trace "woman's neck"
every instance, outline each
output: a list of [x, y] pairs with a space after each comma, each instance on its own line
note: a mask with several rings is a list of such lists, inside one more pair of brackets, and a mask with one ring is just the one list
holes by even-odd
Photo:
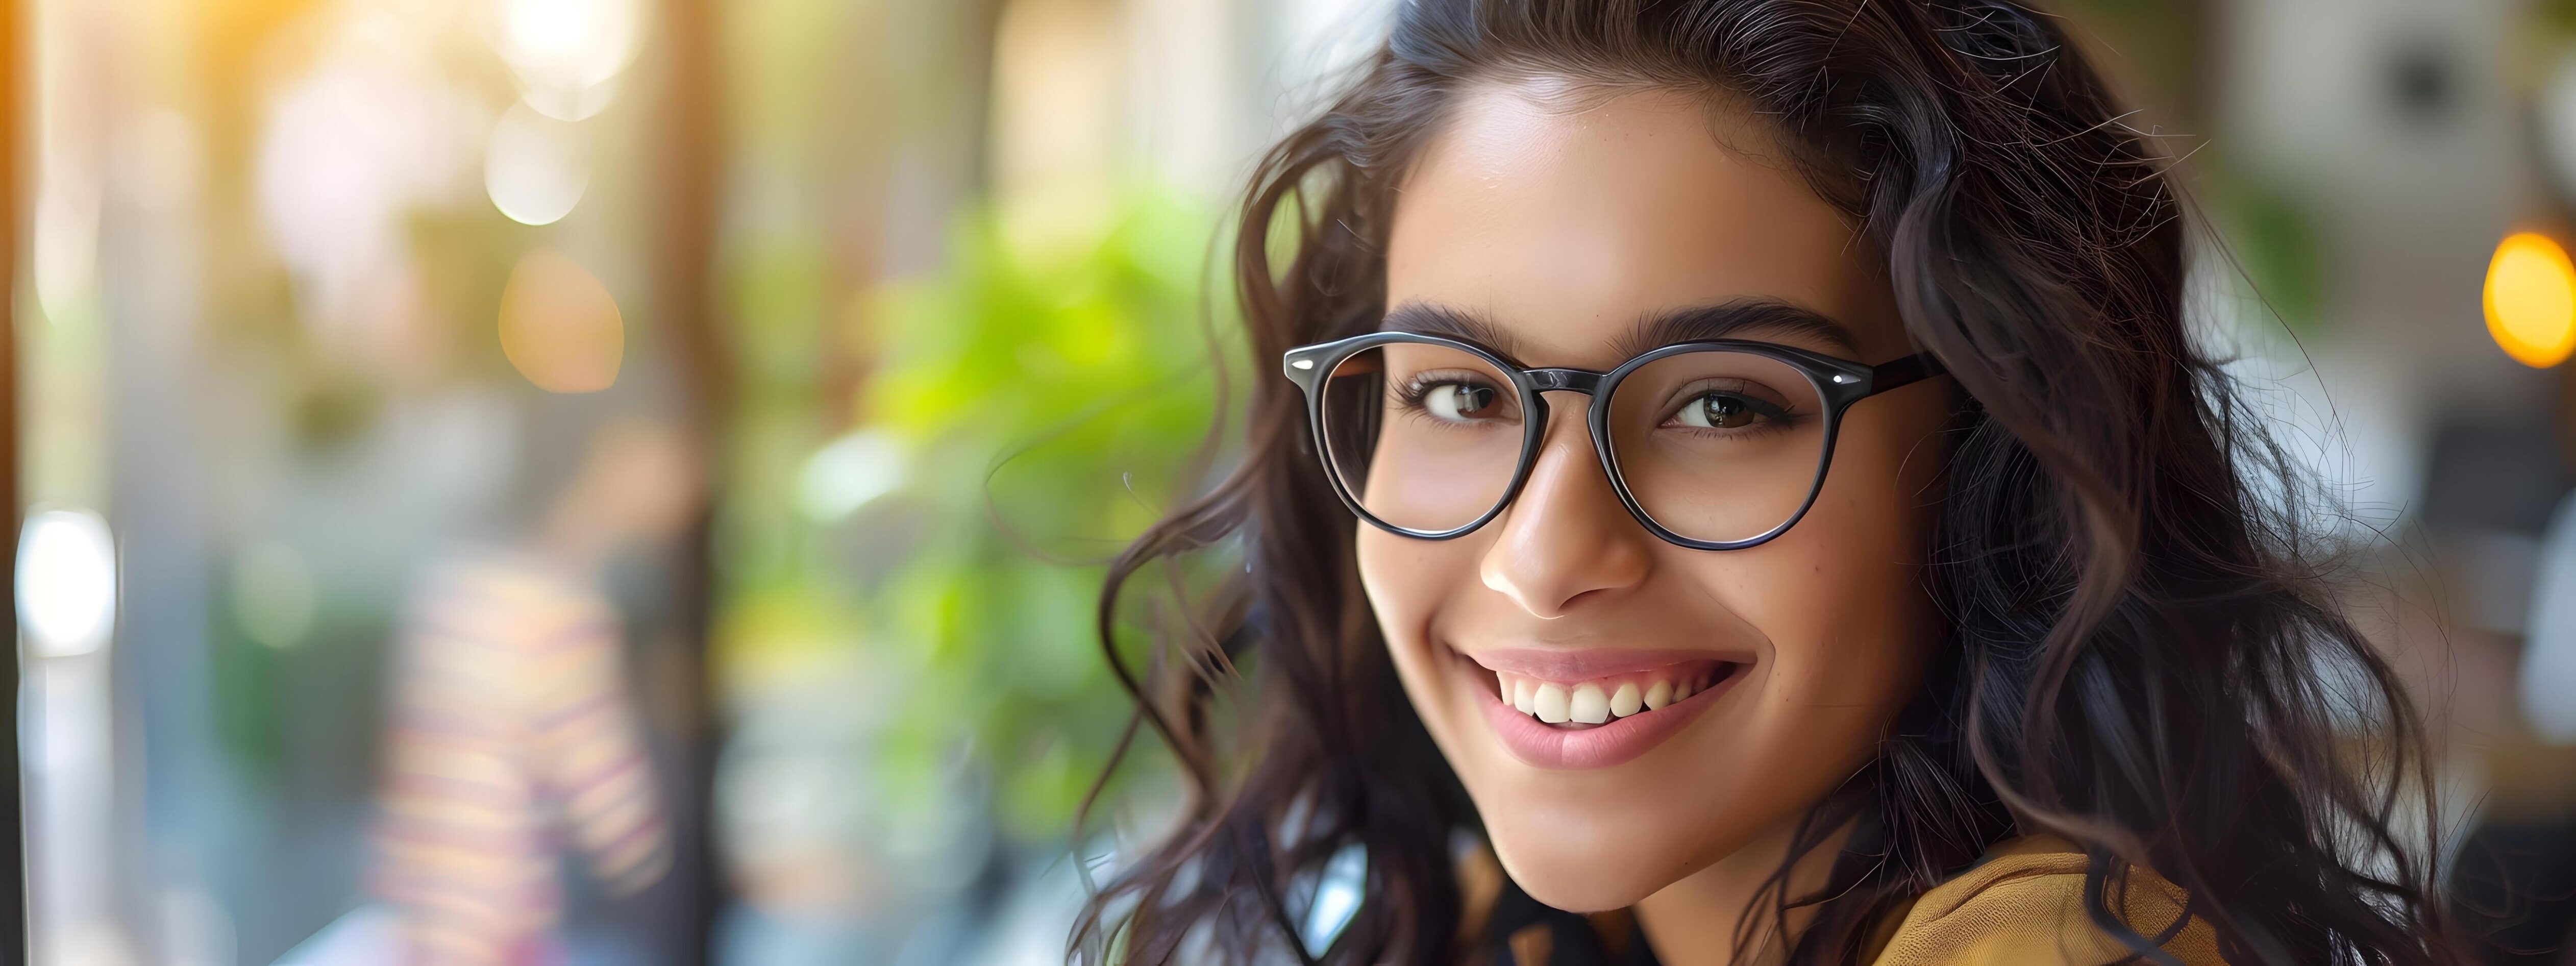
[[[1749, 845], [1639, 901], [1635, 907], [1640, 925], [1658, 960], [1665, 966], [1755, 966], [1779, 962], [1787, 950], [1771, 912], [1779, 896], [1766, 896], [1759, 909], [1751, 908], [1757, 894], [1780, 867], [1804, 815], [1779, 823]], [[1835, 859], [1852, 830], [1848, 824], [1801, 857], [1787, 884], [1790, 896], [1809, 895], [1826, 884]], [[1813, 907], [1792, 909], [1787, 920], [1791, 931], [1802, 929], [1813, 916]], [[1753, 919], [1745, 959], [1737, 959], [1737, 934], [1749, 914]]]

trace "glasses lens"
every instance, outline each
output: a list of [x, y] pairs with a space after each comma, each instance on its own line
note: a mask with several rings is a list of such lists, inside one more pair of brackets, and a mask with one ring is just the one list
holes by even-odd
[[1435, 345], [1397, 343], [1357, 352], [1334, 369], [1323, 382], [1322, 432], [1328, 465], [1371, 516], [1395, 527], [1429, 534], [1469, 525], [1499, 503], [1517, 467], [1525, 435], [1524, 416], [1515, 386], [1503, 372], [1471, 353]]
[[1610, 403], [1611, 443], [1619, 471], [1648, 517], [1675, 534], [1700, 541], [1729, 542], [1757, 538], [1788, 522], [1807, 499], [1819, 479], [1825, 442], [1825, 414], [1816, 385], [1800, 370], [1759, 354], [1702, 350], [1668, 356], [1639, 368], [1620, 382]]

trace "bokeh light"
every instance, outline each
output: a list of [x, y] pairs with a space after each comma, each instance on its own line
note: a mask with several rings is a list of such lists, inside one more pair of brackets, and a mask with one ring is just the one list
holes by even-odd
[[638, 55], [644, 22], [642, 5], [636, 0], [500, 0], [494, 10], [490, 45], [512, 69], [527, 103], [548, 116], [567, 121], [585, 119], [605, 107], [614, 92], [614, 80]]
[[257, 154], [256, 185], [262, 219], [279, 257], [297, 272], [341, 283], [397, 254], [403, 246], [401, 224], [412, 208], [437, 202], [470, 185], [472, 136], [489, 115], [450, 82], [383, 56], [361, 39], [337, 39], [347, 47], [313, 73], [282, 89], [267, 110]]
[[105, 643], [113, 626], [116, 601], [116, 560], [110, 529], [100, 517], [87, 511], [60, 509], [31, 514], [25, 525], [18, 550], [16, 588], [19, 616], [30, 652], [40, 656], [69, 656], [93, 652]]
[[515, 221], [531, 225], [551, 224], [568, 215], [586, 193], [590, 176], [590, 160], [586, 135], [577, 124], [541, 115], [522, 102], [504, 113], [493, 127], [486, 144], [485, 181], [488, 196], [496, 208]]
[[520, 259], [502, 294], [499, 316], [499, 338], [505, 354], [515, 368], [532, 383], [551, 392], [578, 393], [602, 390], [615, 383], [624, 353], [622, 314], [614, 298], [595, 276], [567, 256], [542, 248]]
[[2484, 290], [2484, 312], [2489, 331], [2499, 346], [2510, 356], [2523, 364], [2544, 369], [2564, 361], [2576, 346], [2576, 267], [2562, 247], [2546, 236], [2525, 231], [2508, 236], [2498, 246], [2489, 267]]
[[896, 438], [883, 430], [872, 429], [856, 431], [822, 448], [809, 458], [799, 479], [798, 506], [810, 519], [825, 522], [839, 519], [899, 487], [907, 473], [907, 454]]

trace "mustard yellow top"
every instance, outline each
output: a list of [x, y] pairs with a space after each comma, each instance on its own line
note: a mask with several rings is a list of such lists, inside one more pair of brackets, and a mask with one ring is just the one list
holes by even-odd
[[[2095, 928], [2083, 907], [2086, 855], [2066, 840], [2050, 836], [2032, 836], [1999, 843], [1975, 866], [1918, 897], [1873, 960], [1875, 966], [2085, 966], [2119, 961], [2130, 954], [2128, 947]], [[2149, 870], [2134, 867], [2127, 878], [2124, 913], [2131, 928], [2150, 939], [2168, 929], [2183, 909], [2185, 892]], [[2196, 918], [2161, 948], [2189, 966], [2225, 966], [2209, 923]]]

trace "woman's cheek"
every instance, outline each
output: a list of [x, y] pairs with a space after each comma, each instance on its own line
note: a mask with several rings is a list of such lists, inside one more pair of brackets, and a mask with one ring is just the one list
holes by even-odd
[[1922, 457], [1919, 434], [1863, 423], [1847, 430], [1826, 486], [1801, 522], [1772, 542], [1746, 551], [1699, 554], [1687, 561], [1709, 594], [1762, 631], [1774, 665], [1765, 697], [1798, 714], [1833, 715], [1827, 708], [1848, 708], [1871, 720], [1882, 720], [1912, 696], [1938, 632], [1938, 614], [1923, 586], [1923, 541], [1933, 508], [1918, 495], [1924, 487], [1910, 480], [1923, 467], [1906, 463]]
[[[1865, 531], [1845, 532], [1839, 521], [1792, 540], [1738, 553], [1749, 560], [1702, 560], [1703, 586], [1727, 609], [1760, 631], [1766, 665], [1759, 696], [1785, 736], [1801, 742], [1872, 730], [1919, 680], [1920, 635], [1901, 600], [1918, 596], [1913, 570], [1887, 564], [1887, 549]], [[1845, 749], [1814, 746], [1800, 750], [1838, 758]]]
[[1473, 537], [1450, 541], [1425, 541], [1399, 537], [1362, 523], [1355, 541], [1358, 569], [1363, 589], [1376, 616], [1383, 637], [1409, 695], [1427, 720], [1436, 717], [1422, 704], [1439, 700], [1438, 689], [1426, 686], [1431, 682], [1431, 628], [1443, 602], [1453, 596], [1458, 567], [1465, 566], [1467, 578], [1473, 579], [1474, 556], [1460, 554], [1465, 545], [1477, 542]]
[[1383, 627], [1389, 632], [1391, 646], [1398, 640], [1418, 640], [1418, 629], [1426, 622], [1434, 594], [1430, 592], [1425, 559], [1428, 542], [1400, 538], [1363, 523], [1358, 528], [1355, 543], [1358, 570], [1365, 595]]
[[[1821, 536], [1832, 543], [1830, 559], [1818, 561], [1816, 569], [1834, 578], [1814, 581], [1812, 612], [1823, 618], [1802, 640], [1819, 642], [1814, 659], [1842, 669], [1838, 698], [1893, 707], [1911, 698], [1931, 650], [1940, 638], [1938, 613], [1924, 585], [1924, 552], [1937, 506], [1924, 500], [1925, 485], [1916, 479], [1925, 462], [1937, 466], [1939, 452], [1925, 453], [1918, 434], [1864, 420], [1835, 471], [1850, 471], [1848, 487], [1829, 484], [1817, 507], [1827, 515]], [[1863, 668], [1875, 673], [1848, 673]]]

